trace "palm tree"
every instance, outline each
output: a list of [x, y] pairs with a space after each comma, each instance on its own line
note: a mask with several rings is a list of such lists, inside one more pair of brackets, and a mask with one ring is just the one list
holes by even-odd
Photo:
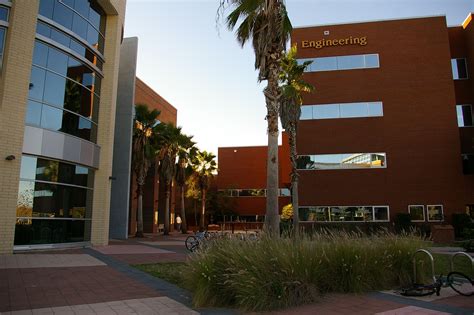
[[280, 77], [282, 96], [280, 110], [280, 114], [282, 126], [287, 132], [289, 136], [290, 158], [292, 167], [291, 176], [291, 190], [293, 214], [293, 222], [295, 234], [299, 231], [298, 200], [298, 185], [297, 158], [296, 139], [298, 122], [301, 114], [301, 106], [303, 102], [302, 95], [303, 92], [312, 92], [315, 88], [303, 80], [302, 77], [306, 68], [312, 63], [309, 61], [299, 64], [296, 59], [297, 49], [294, 45], [287, 54], [283, 57], [281, 62], [282, 70]]
[[133, 130], [132, 164], [133, 169], [136, 175], [138, 200], [137, 211], [137, 226], [136, 237], [143, 237], [143, 188], [148, 170], [155, 155], [155, 148], [153, 144], [157, 134], [157, 118], [161, 112], [155, 109], [149, 110], [147, 105], [143, 104], [135, 104], [135, 114]]
[[243, 47], [247, 41], [251, 40], [255, 55], [255, 67], [259, 72], [258, 78], [259, 82], [267, 80], [267, 86], [263, 89], [266, 102], [267, 113], [266, 117], [268, 128], [267, 181], [267, 191], [265, 227], [269, 232], [279, 235], [278, 192], [279, 185], [278, 178], [278, 122], [280, 95], [278, 80], [281, 69], [280, 62], [286, 46], [292, 27], [288, 17], [284, 0], [220, 0], [220, 5], [218, 11], [218, 19], [229, 6], [233, 9], [226, 19], [226, 23], [229, 29], [233, 30], [240, 21], [236, 31], [236, 38]]
[[201, 191], [201, 206], [200, 229], [201, 231], [204, 230], [205, 222], [205, 216], [206, 194], [209, 187], [210, 181], [214, 174], [217, 170], [217, 165], [215, 160], [216, 156], [210, 152], [204, 151], [198, 151], [194, 163], [194, 167], [195, 173], [198, 179], [199, 187]]
[[178, 155], [178, 162], [176, 166], [176, 181], [177, 185], [180, 189], [181, 216], [182, 223], [181, 226], [181, 230], [183, 234], [187, 234], [187, 226], [185, 206], [185, 186], [187, 178], [188, 173], [187, 168], [192, 167], [191, 163], [195, 158], [197, 151], [197, 147], [194, 146], [195, 143], [191, 141], [192, 136], [188, 138], [189, 142], [187, 146], [182, 146]]
[[158, 155], [160, 163], [159, 167], [160, 181], [163, 181], [165, 187], [165, 207], [164, 230], [165, 235], [169, 235], [170, 213], [170, 206], [171, 184], [172, 181], [175, 176], [177, 167], [176, 160], [179, 152], [183, 152], [192, 147], [195, 143], [191, 140], [192, 136], [188, 136], [182, 133], [182, 127], [176, 127], [171, 124], [161, 124], [160, 129], [161, 133], [158, 139], [159, 153]]

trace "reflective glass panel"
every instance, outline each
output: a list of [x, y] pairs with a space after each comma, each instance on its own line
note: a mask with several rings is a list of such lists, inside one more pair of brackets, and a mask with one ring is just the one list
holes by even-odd
[[324, 105], [314, 105], [313, 108], [313, 118], [316, 119], [324, 119], [339, 118], [340, 116], [339, 108], [339, 104], [328, 104]]
[[88, 24], [86, 20], [85, 20], [80, 16], [76, 14], [75, 13], [73, 20], [73, 22], [72, 31], [78, 35], [82, 38], [87, 38]]
[[383, 116], [383, 106], [382, 102], [369, 102], [368, 105], [368, 116], [373, 117], [379, 116]]
[[36, 157], [28, 156], [23, 155], [21, 161], [20, 178], [23, 179], [30, 179], [34, 180], [36, 176], [36, 169], [37, 159]]
[[41, 100], [43, 99], [43, 96], [45, 84], [45, 79], [46, 71], [37, 67], [33, 66], [30, 78], [29, 91], [29, 97], [34, 99]]
[[303, 155], [298, 157], [297, 162], [297, 169], [317, 169], [321, 170], [328, 169], [344, 169], [367, 168], [380, 168], [386, 166], [386, 158], [385, 153], [359, 153], [355, 154], [333, 154], [311, 155]]
[[337, 68], [337, 58], [335, 57], [324, 57], [320, 58], [315, 58], [314, 62], [308, 67], [313, 71], [321, 71], [336, 70]]
[[26, 113], [25, 123], [31, 125], [40, 126], [41, 118], [42, 104], [31, 100], [28, 100], [27, 112]]
[[411, 205], [410, 207], [409, 205], [409, 210], [410, 216], [412, 221], [423, 221], [425, 220], [424, 215], [424, 206], [422, 205]]
[[41, 66], [46, 67], [48, 58], [48, 46], [36, 40], [35, 45], [33, 57], [33, 64]]
[[301, 106], [301, 112], [300, 119], [302, 120], [306, 120], [313, 119], [312, 113], [313, 111], [313, 107], [311, 106]]
[[470, 154], [463, 154], [462, 156], [463, 174], [469, 175], [470, 174], [474, 174], [474, 155]]
[[71, 39], [69, 36], [59, 31], [54, 28], [51, 28], [51, 39], [67, 47], [69, 47]]
[[427, 208], [428, 217], [428, 221], [443, 221], [443, 207], [440, 205], [428, 205]]
[[67, 28], [70, 29], [72, 28], [73, 13], [70, 9], [60, 2], [59, 1], [55, 1], [53, 16], [53, 20], [58, 23]]
[[2, 20], [8, 22], [9, 14], [9, 9], [7, 7], [1, 6], [0, 7], [0, 20]]
[[53, 18], [53, 12], [54, 4], [55, 0], [40, 0], [39, 13], [39, 14], [51, 19]]
[[280, 196], [291, 196], [291, 194], [290, 189], [286, 188], [282, 188], [281, 190], [280, 188]]
[[367, 103], [349, 103], [345, 104], [340, 104], [340, 117], [343, 118], [363, 117], [367, 117], [369, 116]]
[[369, 55], [365, 55], [365, 67], [370, 68], [378, 68], [379, 66], [379, 58], [378, 54], [373, 54]]
[[42, 108], [41, 123], [41, 127], [44, 128], [56, 131], [61, 131], [62, 125], [62, 115], [63, 111], [60, 109], [53, 107], [45, 105]]
[[244, 189], [239, 191], [239, 196], [242, 197], [258, 197], [265, 196], [265, 190], [263, 189]]
[[60, 51], [53, 48], [49, 48], [49, 55], [47, 64], [47, 68], [53, 71], [65, 76], [67, 74], [68, 64], [68, 56], [64, 53]]
[[37, 23], [37, 27], [36, 32], [41, 35], [45, 36], [49, 38], [51, 37], [51, 28], [45, 24], [41, 22], [38, 21]]
[[5, 39], [6, 29], [4, 27], [0, 27], [0, 55], [4, 56], [3, 55], [4, 51]]
[[364, 68], [364, 55], [356, 55], [352, 56], [341, 56], [337, 57], [337, 69], [342, 70], [349, 69]]
[[44, 93], [44, 101], [50, 104], [57, 105], [55, 106], [63, 107], [64, 102], [65, 98], [65, 90], [66, 80], [64, 77], [54, 74], [50, 72], [46, 72], [46, 77]]

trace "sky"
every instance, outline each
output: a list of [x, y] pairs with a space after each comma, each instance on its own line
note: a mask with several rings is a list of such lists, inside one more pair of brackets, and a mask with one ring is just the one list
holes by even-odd
[[[217, 147], [266, 145], [267, 140], [265, 115], [266, 113], [265, 102], [262, 91], [266, 83], [257, 83], [257, 73], [254, 69], [254, 56], [252, 48], [249, 44], [243, 48], [237, 43], [234, 33], [228, 30], [222, 22], [220, 26], [216, 23], [216, 16], [219, 0], [128, 0], [125, 24], [125, 38], [134, 36], [139, 38], [137, 76], [178, 109], [178, 126], [182, 126], [185, 133], [193, 136], [199, 148], [217, 154]], [[474, 0], [286, 0], [287, 10], [294, 27], [313, 25], [346, 23], [375, 20], [438, 15], [446, 15], [448, 25], [460, 25], [470, 12], [474, 12]]]

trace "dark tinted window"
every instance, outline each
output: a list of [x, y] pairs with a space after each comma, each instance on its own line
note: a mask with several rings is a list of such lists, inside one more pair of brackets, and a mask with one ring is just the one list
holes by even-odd
[[76, 220], [61, 220], [33, 219], [17, 219], [15, 230], [15, 234], [14, 245], [29, 245], [42, 244], [61, 243], [74, 242], [89, 241], [91, 225], [90, 221], [85, 221], [80, 219]]
[[462, 154], [463, 172], [464, 174], [469, 175], [474, 174], [474, 155], [470, 154], [464, 154], [463, 156]]
[[9, 14], [9, 9], [7, 7], [1, 6], [0, 7], [0, 20], [2, 20], [8, 22]]

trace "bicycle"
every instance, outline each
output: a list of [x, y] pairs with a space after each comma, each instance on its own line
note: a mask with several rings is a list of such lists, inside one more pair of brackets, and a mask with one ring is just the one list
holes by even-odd
[[195, 235], [188, 236], [185, 241], [185, 245], [187, 249], [191, 252], [193, 252], [197, 250], [205, 240], [210, 239], [211, 235], [208, 231], [201, 231], [203, 232], [198, 232], [197, 231]]

